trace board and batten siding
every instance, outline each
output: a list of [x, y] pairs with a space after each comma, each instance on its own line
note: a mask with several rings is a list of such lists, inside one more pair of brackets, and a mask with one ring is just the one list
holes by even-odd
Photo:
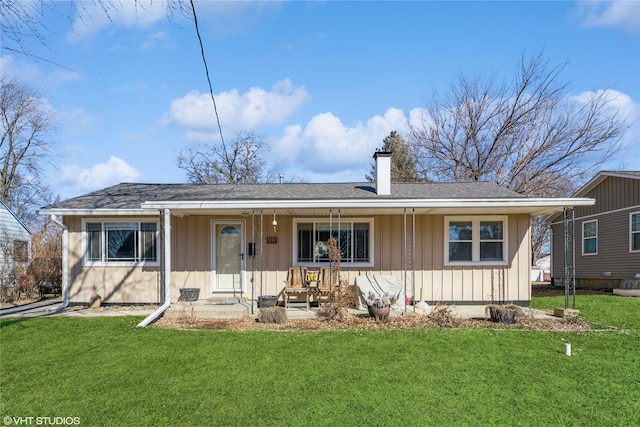
[[[575, 247], [575, 273], [580, 285], [589, 286], [617, 286], [620, 280], [629, 279], [640, 272], [640, 252], [629, 252], [630, 228], [630, 213], [640, 211], [640, 180], [636, 179], [609, 176], [583, 196], [595, 199], [594, 206], [582, 206], [575, 209], [575, 231], [574, 235]], [[552, 275], [555, 280], [565, 278], [564, 263], [564, 228], [562, 214], [552, 219], [552, 259]], [[584, 222], [597, 220], [597, 254], [583, 255], [582, 227]]]
[[[530, 301], [529, 267], [530, 252], [529, 215], [508, 215], [508, 266], [444, 266], [444, 216], [426, 215], [416, 215], [415, 268], [415, 299], [431, 302], [457, 302]], [[243, 220], [246, 244], [252, 241], [251, 218], [204, 216], [172, 217], [172, 299], [177, 299], [180, 287], [200, 288], [200, 298], [232, 296], [228, 294], [211, 294], [211, 225], [213, 220]], [[280, 295], [286, 283], [288, 269], [294, 265], [293, 244], [294, 228], [294, 217], [279, 216], [275, 233], [269, 219], [265, 217], [262, 246], [263, 256], [260, 258], [259, 222], [256, 223], [256, 257], [246, 256], [246, 268], [244, 297], [263, 295]], [[389, 216], [373, 217], [373, 267], [348, 267], [346, 263], [341, 266], [341, 276], [352, 286], [357, 275], [393, 275], [405, 280], [404, 259], [404, 217], [399, 215]], [[409, 296], [413, 290], [411, 264], [411, 216], [407, 218], [407, 287]], [[267, 237], [275, 238], [278, 243], [266, 243]], [[342, 221], [349, 221], [348, 217], [342, 217]]]
[[[526, 302], [530, 300], [529, 270], [530, 254], [530, 215], [508, 215], [507, 220], [508, 262], [506, 266], [445, 266], [445, 217], [441, 215], [416, 215], [415, 244], [412, 240], [412, 217], [407, 215], [407, 293], [410, 297], [414, 288], [411, 260], [412, 245], [415, 245], [415, 298], [430, 302], [483, 303], [495, 301]], [[94, 293], [100, 295], [104, 302], [159, 302], [161, 298], [161, 267], [106, 267], [84, 266], [82, 260], [82, 217], [64, 217], [65, 224], [69, 227], [71, 288], [70, 297], [72, 302], [87, 302]], [[239, 217], [201, 215], [171, 216], [171, 295], [173, 303], [178, 299], [180, 288], [200, 288], [200, 300], [212, 297], [224, 298], [233, 294], [212, 293], [212, 223], [217, 220], [243, 221], [245, 245], [253, 240], [251, 217]], [[264, 295], [280, 295], [285, 286], [288, 269], [294, 265], [294, 216], [278, 216], [278, 225], [274, 232], [270, 218], [264, 217], [262, 245], [260, 239], [259, 217], [256, 217], [256, 257], [245, 255], [245, 289], [241, 296], [248, 298]], [[357, 275], [394, 275], [405, 281], [404, 258], [404, 219], [402, 215], [373, 216], [373, 266], [364, 268], [342, 265], [341, 276], [352, 285]], [[267, 243], [267, 236], [273, 239], [277, 243]], [[263, 257], [259, 256], [261, 246]]]
[[[160, 267], [118, 266], [83, 266], [82, 216], [64, 216], [63, 221], [69, 230], [69, 270], [70, 278], [69, 299], [70, 303], [85, 303], [90, 301], [93, 294], [99, 295], [104, 303], [159, 303], [161, 299], [161, 284]], [[157, 220], [159, 217], [129, 217], [123, 220]], [[94, 218], [84, 217], [89, 220]]]

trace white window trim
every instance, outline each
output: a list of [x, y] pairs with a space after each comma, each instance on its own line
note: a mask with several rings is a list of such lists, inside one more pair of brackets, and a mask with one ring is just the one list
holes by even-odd
[[[446, 216], [444, 226], [444, 266], [481, 265], [504, 266], [508, 265], [508, 216]], [[449, 261], [449, 223], [453, 221], [472, 221], [472, 261]], [[480, 261], [480, 221], [502, 221], [503, 225], [502, 252], [502, 261]]]
[[[158, 219], [134, 218], [86, 218], [82, 219], [82, 262], [83, 266], [92, 267], [149, 267], [160, 266], [160, 222]], [[156, 223], [156, 255], [157, 261], [87, 261], [87, 255], [88, 247], [87, 242], [86, 223], [96, 223], [98, 222], [102, 223], [109, 222], [126, 222], [149, 223]]]
[[[311, 217], [300, 217], [298, 218], [293, 218], [293, 222], [292, 245], [293, 249], [292, 256], [292, 265], [295, 267], [319, 267], [328, 266], [328, 263], [320, 262], [298, 262], [297, 259], [298, 248], [297, 229], [298, 223], [306, 223], [310, 222], [315, 223], [319, 222], [326, 223], [330, 222], [328, 218], [324, 217], [313, 218]], [[341, 219], [341, 223], [369, 223], [369, 262], [353, 262], [341, 261], [341, 265], [348, 267], [374, 267], [374, 219], [371, 217], [348, 217]], [[338, 221], [334, 219], [333, 223], [334, 229], [337, 230], [338, 226]]]
[[[582, 223], [582, 236], [581, 243], [582, 241], [581, 250], [583, 256], [593, 256], [598, 254], [599, 247], [598, 236], [598, 221], [599, 220], [595, 219], [594, 220], [584, 221]], [[585, 253], [585, 224], [589, 224], [587, 223], [595, 223], [596, 228], [595, 233], [595, 237], [589, 237], [589, 239], [595, 239], [596, 243], [596, 251], [593, 253]]]
[[[638, 212], [631, 212], [629, 215], [629, 252], [633, 253], [637, 253], [640, 252], [640, 248], [636, 250], [633, 249], [633, 237], [634, 231], [633, 233], [632, 226], [633, 222], [632, 221], [633, 215], [640, 215], [640, 211], [636, 211]], [[639, 233], [640, 231], [636, 231], [635, 233]]]

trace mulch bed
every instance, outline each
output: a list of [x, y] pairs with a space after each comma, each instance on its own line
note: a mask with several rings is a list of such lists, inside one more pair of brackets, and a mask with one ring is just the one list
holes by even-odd
[[344, 321], [329, 320], [322, 317], [318, 317], [311, 319], [302, 319], [288, 320], [285, 324], [261, 323], [249, 318], [241, 320], [222, 320], [183, 318], [162, 318], [156, 322], [157, 326], [167, 328], [190, 329], [201, 330], [205, 329], [226, 330], [263, 330], [286, 331], [321, 331], [354, 329], [359, 330], [397, 330], [401, 329], [470, 328], [559, 331], [569, 331], [574, 332], [587, 331], [591, 328], [588, 322], [577, 320], [559, 319], [535, 319], [529, 316], [525, 316], [519, 319], [513, 324], [503, 324], [484, 319], [460, 319], [445, 315], [427, 316], [408, 313], [400, 316], [391, 316], [386, 321], [378, 322], [373, 318], [365, 316], [350, 316]]

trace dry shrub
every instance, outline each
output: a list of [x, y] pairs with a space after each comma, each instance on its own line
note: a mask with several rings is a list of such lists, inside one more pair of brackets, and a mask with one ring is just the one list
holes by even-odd
[[32, 236], [32, 259], [27, 272], [29, 281], [34, 283], [39, 292], [61, 294], [62, 270], [62, 233], [58, 227], [52, 227], [48, 221], [43, 228]]
[[339, 280], [339, 284], [329, 297], [329, 304], [318, 311], [318, 316], [326, 319], [341, 322], [345, 322], [350, 318], [349, 308], [356, 308], [356, 301], [355, 286], [349, 286], [347, 281], [341, 278]]
[[182, 302], [182, 309], [179, 318], [181, 323], [186, 327], [195, 325], [197, 323], [198, 319], [196, 315], [195, 310], [192, 303], [187, 304]]
[[486, 306], [485, 310], [485, 314], [489, 317], [491, 321], [507, 324], [515, 323], [521, 319], [525, 316], [523, 309], [519, 306], [511, 304], [509, 305], [499, 305], [491, 304]]
[[341, 322], [346, 322], [350, 315], [347, 307], [338, 304], [330, 303], [329, 305], [319, 310], [318, 316], [330, 320]]
[[268, 308], [262, 308], [259, 310], [257, 318], [258, 322], [262, 323], [277, 324], [282, 325], [286, 324], [288, 320], [287, 313], [285, 309], [281, 307], [270, 307]]
[[428, 319], [433, 322], [440, 327], [454, 327], [456, 323], [455, 319], [452, 313], [452, 306], [441, 304], [436, 304], [431, 311], [427, 316]]
[[332, 237], [327, 241], [327, 254], [330, 260], [334, 265], [334, 269], [339, 272], [340, 267], [341, 257], [342, 255], [338, 247], [338, 243], [336, 238]]
[[347, 281], [343, 279], [340, 279], [340, 283], [336, 290], [330, 297], [335, 303], [344, 307], [353, 309], [357, 308], [357, 302], [356, 289], [355, 285], [348, 285]]
[[17, 300], [25, 300], [40, 299], [46, 293], [61, 294], [62, 271], [61, 254], [62, 254], [61, 231], [56, 227], [52, 227], [48, 220], [42, 229], [32, 235], [29, 243], [30, 253], [16, 257], [13, 239], [4, 238], [4, 236], [0, 236], [0, 250], [3, 255], [0, 265], [0, 302], [11, 302]]

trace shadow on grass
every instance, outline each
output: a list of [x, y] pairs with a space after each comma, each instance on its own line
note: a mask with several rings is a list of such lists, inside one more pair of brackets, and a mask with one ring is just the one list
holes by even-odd
[[19, 323], [29, 319], [30, 318], [18, 317], [14, 317], [12, 318], [4, 318], [0, 319], [0, 329], [15, 325]]

